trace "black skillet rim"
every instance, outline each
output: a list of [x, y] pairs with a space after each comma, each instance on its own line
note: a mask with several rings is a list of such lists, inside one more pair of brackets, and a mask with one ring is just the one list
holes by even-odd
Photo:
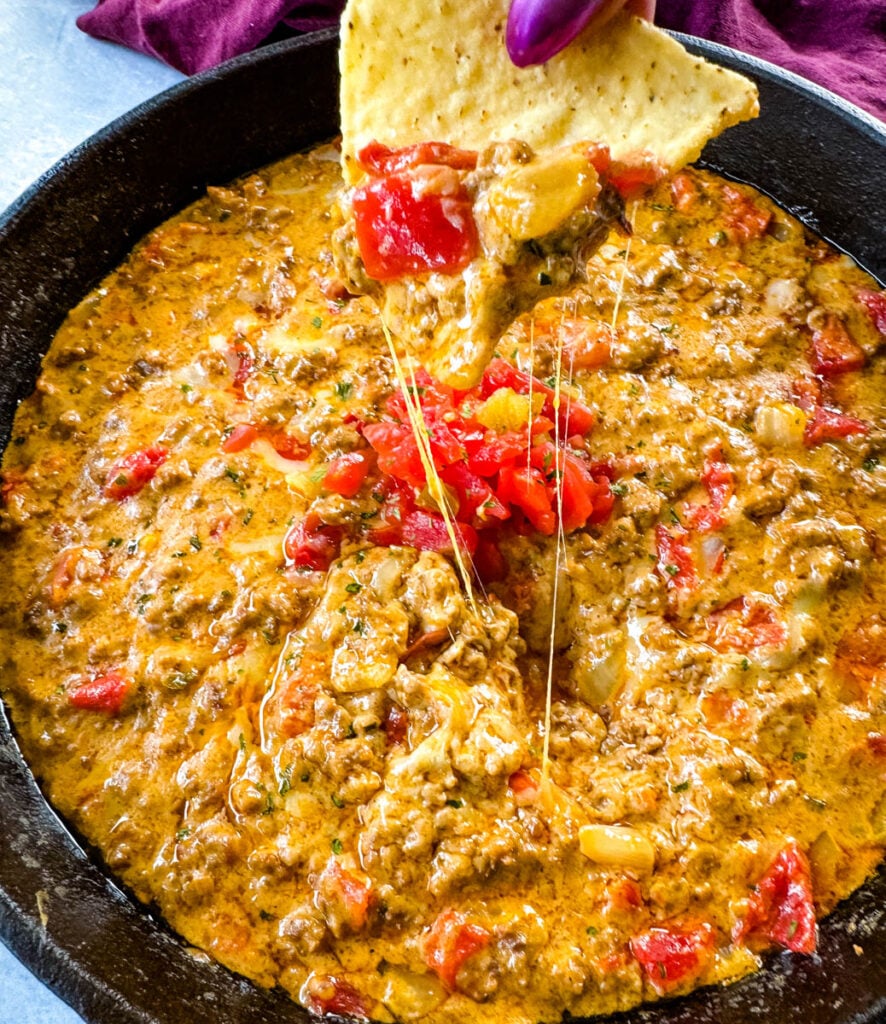
[[[63, 312], [110, 270], [140, 235], [196, 196], [206, 183], [219, 182], [329, 136], [334, 114], [336, 32], [328, 30], [259, 50], [173, 87], [110, 124], [51, 168], [0, 217], [0, 360], [14, 380], [0, 379], [0, 445], [6, 443], [11, 410], [35, 377], [40, 353], [27, 353], [33, 338], [50, 338]], [[266, 1024], [309, 1020], [283, 993], [264, 991], [199, 956], [192, 956], [165, 925], [126, 894], [92, 858], [47, 804], [17, 749], [4, 711], [0, 711], [0, 939], [42, 980], [92, 1024]], [[775, 1024], [865, 1024], [886, 1019], [886, 873], [881, 871], [822, 924], [820, 952], [812, 957], [770, 955], [765, 970], [729, 988], [704, 989], [687, 997], [608, 1018], [611, 1024], [738, 1024], [754, 1019]], [[749, 141], [767, 150], [765, 189], [776, 198], [795, 190], [804, 146], [831, 145], [834, 170], [853, 165], [852, 215], [820, 211], [827, 180], [806, 183], [811, 202], [782, 203], [856, 257], [881, 280], [886, 279], [886, 252], [882, 229], [886, 216], [877, 170], [886, 158], [886, 128], [868, 114], [798, 76], [716, 44], [680, 36], [693, 51], [757, 79], [765, 106], [768, 92], [777, 94], [779, 104], [807, 116], [791, 120], [793, 147], [800, 155], [776, 166], [785, 144], [778, 132], [760, 141], [747, 126], [738, 126], [707, 149], [704, 164], [739, 179], [754, 180], [741, 151]], [[242, 88], [294, 101], [298, 125], [280, 149], [281, 117], [244, 127], [249, 138], [227, 136], [238, 159], [226, 163], [223, 136], [210, 139], [205, 169], [190, 151], [184, 159], [192, 179], [141, 202], [124, 174], [115, 199], [100, 198], [109, 240], [97, 241], [94, 227], [66, 233], [66, 218], [91, 216], [65, 199], [65, 191], [80, 186], [85, 167], [95, 174], [127, 170], [127, 160], [143, 160], [149, 136], [185, 108], [185, 117], [211, 115], [213, 102]], [[853, 244], [853, 224], [862, 216], [880, 226], [862, 248]], [[299, 83], [273, 77], [298, 62]], [[859, 179], [858, 162], [873, 159], [873, 170]], [[124, 217], [114, 206], [128, 201], [131, 208]], [[78, 259], [93, 270], [74, 272]], [[187, 139], [187, 123], [177, 129]]]

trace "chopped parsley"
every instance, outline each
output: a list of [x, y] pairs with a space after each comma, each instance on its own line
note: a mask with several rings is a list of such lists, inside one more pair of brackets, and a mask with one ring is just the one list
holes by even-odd
[[247, 748], [247, 746], [244, 734], [242, 732], [239, 734], [239, 738], [238, 742], [240, 751], [245, 751]]
[[865, 471], [870, 472], [874, 471], [879, 464], [879, 458], [874, 455], [866, 458], [862, 463], [862, 467]]
[[336, 855], [340, 855], [343, 851], [343, 845], [340, 839], [336, 837], [331, 842], [331, 846], [332, 852]]
[[343, 381], [338, 381], [335, 386], [335, 393], [341, 400], [345, 400], [350, 396], [353, 386], [351, 382]]
[[680, 570], [679, 566], [674, 564], [666, 564], [664, 567], [665, 572], [672, 577], [675, 577], [679, 574]]
[[311, 321], [312, 326], [317, 329], [321, 328], [323, 322], [321, 316], [314, 316]]
[[344, 807], [345, 804], [341, 797], [334, 793], [331, 797], [331, 801], [335, 807], [340, 809]]
[[111, 537], [107, 542], [107, 547], [112, 548], [116, 548], [120, 546], [123, 542], [122, 538], [118, 537]]
[[626, 484], [622, 482], [616, 482], [610, 485], [611, 492], [620, 498], [627, 494], [628, 489]]
[[463, 801], [459, 799], [447, 799], [445, 804], [449, 807], [456, 809], [461, 809], [464, 805]]
[[355, 594], [359, 593], [362, 589], [362, 585], [358, 582], [354, 582], [350, 583], [345, 588], [348, 593]]
[[187, 838], [190, 834], [190, 827], [183, 827], [176, 831], [175, 836], [176, 841], [180, 842]]
[[202, 548], [202, 543], [198, 536], [191, 536], [189, 539], [190, 546], [196, 551], [200, 551]]
[[254, 516], [254, 510], [250, 508], [246, 512], [243, 517], [242, 520], [243, 525], [249, 525]]
[[680, 793], [684, 792], [688, 790], [691, 784], [689, 780], [685, 780], [671, 787], [673, 793]]
[[797, 762], [805, 760], [807, 757], [807, 753], [803, 751], [797, 751], [793, 752], [792, 759], [793, 762]]

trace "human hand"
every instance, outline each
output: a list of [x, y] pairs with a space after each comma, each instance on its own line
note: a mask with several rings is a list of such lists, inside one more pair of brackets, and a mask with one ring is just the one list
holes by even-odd
[[507, 50], [512, 62], [519, 67], [543, 63], [566, 46], [590, 24], [598, 31], [614, 14], [623, 9], [651, 21], [655, 10], [655, 0], [512, 0], [509, 11], [506, 33]]

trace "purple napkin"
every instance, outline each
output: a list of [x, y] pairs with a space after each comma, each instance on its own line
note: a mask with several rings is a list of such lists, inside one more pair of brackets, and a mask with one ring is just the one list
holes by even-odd
[[[658, 0], [656, 23], [666, 27], [714, 40], [769, 60], [822, 84], [886, 121], [886, 0]], [[158, 58], [189, 74], [209, 68], [228, 58], [253, 49], [279, 28], [306, 31], [336, 23], [345, 0], [99, 0], [97, 8], [77, 19], [78, 27], [95, 37], [109, 39]]]

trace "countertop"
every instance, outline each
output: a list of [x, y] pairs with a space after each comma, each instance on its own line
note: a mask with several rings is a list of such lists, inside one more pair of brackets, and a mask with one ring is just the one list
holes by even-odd
[[[92, 6], [89, 0], [0, 0], [0, 209], [4, 209], [34, 181], [68, 151], [121, 114], [185, 77], [156, 61], [110, 43], [93, 40], [78, 30], [74, 19]], [[56, 997], [0, 944], [0, 1024], [82, 1024], [80, 1017]]]

